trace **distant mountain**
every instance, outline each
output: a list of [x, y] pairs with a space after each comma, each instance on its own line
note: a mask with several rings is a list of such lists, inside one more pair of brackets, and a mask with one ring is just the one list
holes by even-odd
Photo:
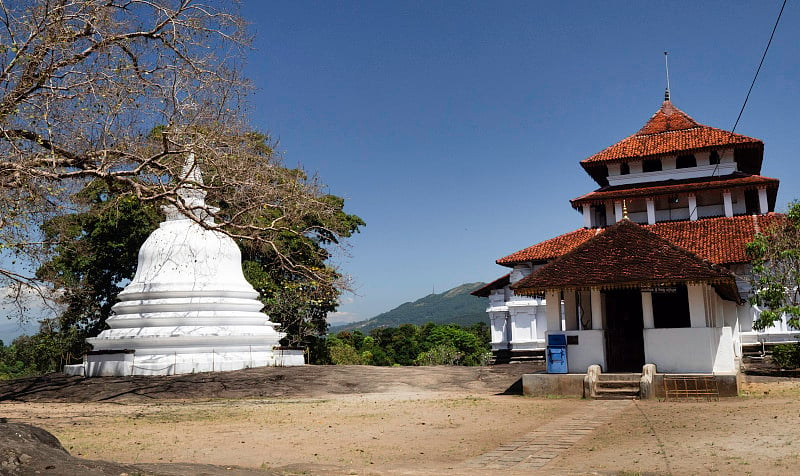
[[468, 294], [486, 284], [482, 282], [463, 284], [440, 294], [430, 294], [413, 302], [407, 302], [389, 311], [380, 314], [367, 320], [331, 327], [329, 333], [335, 333], [345, 330], [359, 330], [366, 333], [372, 329], [382, 327], [396, 327], [402, 324], [410, 324], [421, 325], [431, 322], [438, 324], [447, 324], [451, 323], [466, 326], [479, 322], [487, 321], [486, 307], [488, 302], [484, 299]]

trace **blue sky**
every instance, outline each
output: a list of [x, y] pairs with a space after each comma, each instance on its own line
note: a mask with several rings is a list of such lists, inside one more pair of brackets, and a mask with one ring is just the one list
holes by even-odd
[[[245, 71], [256, 87], [249, 110], [254, 126], [278, 138], [287, 164], [318, 173], [331, 192], [346, 198], [346, 210], [364, 218], [368, 225], [350, 241], [349, 254], [335, 260], [353, 278], [356, 294], [346, 296], [335, 321], [366, 319], [402, 303], [467, 282], [491, 280], [507, 272], [493, 261], [524, 247], [582, 226], [581, 216], [569, 206], [569, 200], [597, 187], [577, 163], [638, 130], [661, 105], [665, 83], [663, 50], [669, 51], [673, 103], [701, 123], [731, 130], [778, 13], [781, 1], [567, 2], [502, 1], [496, 2], [446, 1], [249, 1], [242, 3], [240, 12], [250, 21], [255, 43]], [[797, 155], [800, 150], [800, 2], [789, 2], [751, 98], [736, 131], [765, 141], [764, 175], [780, 178], [779, 208], [800, 195]], [[0, 327], [0, 338], [8, 342], [9, 333]]]
[[[288, 165], [299, 165], [317, 172], [333, 193], [347, 198], [346, 210], [364, 218], [368, 225], [350, 243], [349, 256], [337, 260], [355, 282], [356, 295], [346, 296], [337, 320], [365, 319], [402, 303], [467, 282], [491, 280], [505, 273], [493, 260], [532, 244], [582, 226], [581, 216], [569, 206], [569, 200], [597, 187], [577, 162], [637, 131], [661, 104], [665, 84], [663, 51], [669, 51], [673, 103], [703, 124], [731, 130], [781, 6], [779, 1], [725, 2], [466, 2], [462, 1], [376, 2], [245, 2], [242, 8], [256, 38], [247, 71], [257, 88], [251, 113], [254, 124], [278, 137]], [[764, 175], [780, 178], [779, 207], [800, 196], [798, 170], [800, 90], [800, 4], [790, 1], [737, 131], [765, 141]]]

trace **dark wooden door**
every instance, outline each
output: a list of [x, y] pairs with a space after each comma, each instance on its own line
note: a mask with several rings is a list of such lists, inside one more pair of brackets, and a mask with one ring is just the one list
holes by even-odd
[[607, 372], [641, 372], [644, 363], [643, 318], [641, 300], [641, 292], [637, 289], [632, 290], [616, 290], [604, 292], [606, 299], [606, 327], [605, 332], [606, 342]]

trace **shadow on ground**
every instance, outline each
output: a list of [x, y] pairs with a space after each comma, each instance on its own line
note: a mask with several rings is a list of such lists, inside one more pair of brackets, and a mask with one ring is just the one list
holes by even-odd
[[188, 399], [314, 397], [333, 394], [349, 394], [427, 391], [455, 391], [511, 395], [521, 395], [521, 375], [541, 370], [541, 363], [521, 363], [481, 367], [391, 367], [343, 366], [264, 367], [230, 372], [205, 373], [169, 376], [87, 378], [57, 374], [0, 382], [0, 401], [13, 402], [148, 402], [156, 400], [183, 400]]

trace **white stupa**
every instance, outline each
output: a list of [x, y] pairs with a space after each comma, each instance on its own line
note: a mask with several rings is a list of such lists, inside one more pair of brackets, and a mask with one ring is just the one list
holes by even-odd
[[[86, 341], [94, 347], [82, 364], [65, 368], [66, 373], [90, 376], [166, 375], [213, 371], [226, 371], [259, 366], [304, 365], [302, 351], [277, 350], [279, 340], [284, 336], [261, 310], [264, 306], [258, 299], [258, 292], [245, 280], [241, 266], [241, 253], [235, 242], [224, 233], [206, 228], [171, 205], [163, 207], [167, 218], [148, 238], [139, 250], [137, 271], [133, 279], [118, 296], [119, 301], [107, 321], [109, 329]], [[190, 157], [183, 169], [184, 184], [177, 193], [196, 218], [210, 224], [214, 222], [211, 213], [217, 211], [205, 204], [205, 192], [194, 184], [202, 184], [202, 176], [194, 158]]]

